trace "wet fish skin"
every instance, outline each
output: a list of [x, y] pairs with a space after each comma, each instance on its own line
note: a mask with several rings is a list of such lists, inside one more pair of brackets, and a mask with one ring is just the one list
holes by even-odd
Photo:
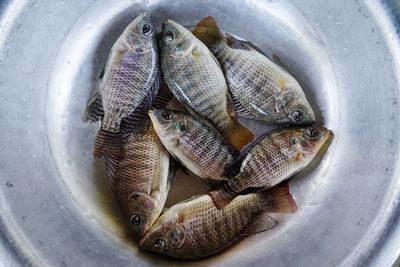
[[105, 154], [106, 169], [107, 175], [113, 192], [122, 211], [126, 214], [135, 233], [139, 237], [143, 235], [151, 226], [162, 212], [168, 193], [175, 176], [175, 171], [172, 159], [159, 140], [154, 128], [149, 124], [146, 130], [141, 133], [131, 133], [123, 147], [122, 158], [117, 159]]
[[172, 20], [163, 23], [162, 30], [162, 41], [161, 64], [164, 77], [169, 87], [177, 99], [185, 105], [191, 112], [199, 115], [213, 123], [224, 138], [238, 150], [251, 141], [254, 136], [249, 130], [237, 122], [234, 118], [234, 109], [223, 73], [218, 63], [214, 57], [203, 43], [193, 36], [191, 32]]
[[[165, 149], [159, 139], [151, 123], [147, 113], [150, 107], [147, 101], [140, 105], [128, 118], [124, 118], [121, 125], [122, 138], [116, 138], [112, 132], [105, 144], [104, 151], [109, 152], [104, 154], [107, 176], [112, 190], [122, 211], [126, 214], [136, 236], [140, 237], [148, 230], [160, 214], [163, 208], [170, 188], [174, 180], [176, 168], [174, 162]], [[165, 84], [161, 84], [160, 89], [152, 105], [153, 107], [162, 108], [166, 107], [172, 99], [172, 95]]]
[[276, 64], [251, 46], [245, 42], [237, 40], [231, 36], [225, 37], [219, 29], [215, 20], [211, 17], [206, 17], [197, 25], [193, 31], [194, 35], [201, 40], [208, 46], [220, 63], [225, 75], [230, 90], [235, 98], [258, 120], [274, 124], [307, 125], [314, 123], [315, 118], [313, 111], [307, 100], [302, 88], [293, 76], [280, 66]]
[[[112, 47], [104, 72], [96, 99], [90, 102], [98, 109], [102, 109], [103, 115], [101, 128], [105, 131], [110, 132], [120, 132], [120, 126], [122, 119], [127, 117], [145, 100], [150, 102], [154, 99], [145, 99], [150, 95], [155, 95], [155, 93], [149, 95], [149, 91], [158, 89], [154, 84], [158, 76], [159, 69], [158, 54], [158, 47], [155, 34], [155, 29], [150, 15], [146, 13], [142, 13], [130, 23]], [[89, 121], [96, 121], [100, 119], [99, 114], [96, 110], [91, 109], [89, 104], [84, 116], [84, 120]]]
[[333, 132], [323, 127], [302, 127], [300, 128], [287, 128], [274, 131], [268, 134], [255, 145], [249, 148], [249, 152], [245, 151], [239, 174], [217, 188], [209, 192], [210, 195], [218, 209], [222, 209], [232, 201], [237, 195], [244, 194], [249, 191], [262, 190], [267, 189], [276, 185], [284, 180], [289, 178], [307, 166], [322, 149], [329, 145], [333, 137]]
[[239, 153], [234, 150], [228, 145], [211, 124], [197, 116], [183, 112], [166, 109], [154, 109], [149, 112], [154, 128], [166, 148], [175, 159], [189, 170], [201, 178], [208, 180], [215, 180], [217, 181], [226, 180], [225, 171], [234, 161], [234, 159]]
[[268, 215], [267, 212], [280, 212], [291, 213], [296, 210], [296, 205], [286, 185], [256, 194], [252, 194], [237, 197], [231, 204], [223, 210], [216, 209], [208, 195], [199, 196], [177, 204], [168, 209], [155, 223], [140, 241], [140, 248], [177, 258], [186, 259], [194, 259], [208, 256], [216, 253], [226, 248], [232, 244], [247, 236], [271, 229], [276, 226], [277, 221]]

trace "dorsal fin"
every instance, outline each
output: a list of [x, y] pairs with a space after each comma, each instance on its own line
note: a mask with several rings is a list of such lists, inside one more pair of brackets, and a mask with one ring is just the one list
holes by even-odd
[[95, 95], [92, 98], [87, 105], [87, 106], [84, 112], [82, 119], [85, 122], [94, 122], [98, 121], [103, 118], [104, 114], [104, 110], [103, 108], [101, 96], [99, 91], [96, 91]]

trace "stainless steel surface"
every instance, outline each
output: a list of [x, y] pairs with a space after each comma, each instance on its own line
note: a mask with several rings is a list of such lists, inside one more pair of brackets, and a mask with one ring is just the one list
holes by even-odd
[[[399, 1], [349, 1], [283, 0], [277, 1], [145, 0], [141, 1], [129, 0], [68, 0], [2, 0], [0, 4], [0, 125], [2, 136], [0, 148], [0, 266], [32, 265], [37, 266], [130, 266], [209, 264], [223, 266], [389, 266], [395, 262], [400, 252], [399, 110], [400, 66]], [[317, 115], [317, 124], [324, 124], [335, 132], [334, 141], [321, 163], [301, 173], [290, 183], [300, 210], [292, 215], [277, 215], [281, 223], [274, 230], [250, 237], [219, 255], [196, 262], [178, 261], [140, 251], [131, 238], [105, 182], [103, 162], [92, 159], [91, 149], [97, 126], [83, 124], [80, 119], [88, 97], [97, 85], [97, 78], [113, 43], [130, 20], [146, 8], [153, 13], [159, 28], [163, 19], [171, 18], [189, 27], [206, 15], [214, 15], [224, 29], [251, 41], [268, 53], [276, 53], [302, 85]], [[201, 187], [199, 180], [180, 180], [168, 203], [177, 202], [177, 191], [181, 199], [192, 194], [186, 189]]]

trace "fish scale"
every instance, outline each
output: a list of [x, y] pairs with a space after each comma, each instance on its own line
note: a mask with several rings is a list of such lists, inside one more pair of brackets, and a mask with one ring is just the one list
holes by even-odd
[[[234, 161], [234, 158], [238, 155], [223, 139], [212, 125], [204, 120], [191, 114], [169, 110], [162, 110], [154, 109], [150, 114], [154, 127], [162, 142], [169, 152], [183, 165], [199, 177], [204, 179], [221, 180], [226, 179], [224, 172]], [[163, 116], [164, 111], [173, 117], [167, 121]]]
[[[235, 242], [251, 234], [257, 233], [268, 230], [274, 227], [277, 222], [266, 214], [266, 212], [283, 212], [288, 213], [296, 211], [296, 205], [290, 193], [287, 184], [279, 187], [260, 193], [237, 197], [233, 200], [231, 205], [222, 210], [218, 210], [213, 204], [212, 199], [207, 195], [198, 196], [186, 201], [177, 204], [173, 206], [160, 217], [149, 231], [145, 235], [140, 242], [140, 246], [145, 249], [154, 251], [174, 257], [181, 258], [193, 259], [207, 256], [218, 252]], [[160, 248], [154, 246], [156, 240], [162, 239], [165, 245]], [[173, 238], [169, 238], [172, 233]]]
[[[222, 73], [218, 76], [218, 70], [211, 68], [203, 68], [216, 62], [210, 61], [208, 57], [202, 57], [201, 60], [195, 61], [192, 57], [188, 57], [181, 60], [164, 60], [163, 63], [165, 67], [163, 67], [164, 74], [167, 79], [174, 76], [175, 85], [179, 84], [179, 86], [170, 86], [171, 90], [179, 92], [179, 100], [183, 102], [189, 107], [193, 107], [197, 111], [201, 111], [200, 115], [213, 121], [217, 125], [222, 128], [225, 128], [230, 121], [229, 115], [226, 110], [227, 105], [224, 91], [228, 90], [227, 89]], [[182, 92], [181, 88], [193, 88], [193, 90], [189, 90]], [[199, 90], [194, 88], [209, 88], [209, 90]], [[210, 112], [216, 110], [213, 108], [218, 108], [216, 112]], [[210, 95], [206, 97], [202, 94], [207, 94]], [[207, 101], [209, 106], [204, 106]], [[193, 66], [189, 70], [187, 66]], [[181, 76], [180, 73], [187, 73]]]
[[118, 200], [124, 206], [123, 210], [127, 211], [127, 200], [132, 193], [133, 192], [137, 193], [139, 192], [148, 195], [161, 183], [160, 177], [168, 175], [169, 163], [169, 155], [160, 142], [152, 126], [149, 126], [147, 130], [140, 134], [135, 133], [130, 135], [124, 147], [124, 154], [123, 159], [113, 164], [114, 171], [108, 175], [111, 181], [111, 185]]
[[[245, 188], [262, 183], [267, 187], [273, 186], [275, 184], [274, 179], [278, 179], [288, 173], [294, 159], [289, 157], [281, 152], [281, 148], [289, 146], [291, 144], [285, 144], [290, 140], [271, 137], [262, 141], [262, 142], [255, 147], [243, 162], [241, 173], [234, 180], [239, 182], [236, 184], [232, 181], [232, 185], [236, 185], [237, 188], [231, 188], [237, 192], [241, 191]], [[251, 173], [252, 175], [251, 179], [244, 178]]]
[[222, 70], [217, 61], [205, 45], [199, 40], [193, 36], [191, 32], [172, 20], [164, 22], [162, 28], [163, 34], [161, 58], [161, 65], [164, 77], [169, 87], [178, 100], [184, 104], [190, 112], [208, 120], [213, 123], [221, 135], [235, 148], [240, 150], [254, 138], [254, 134], [234, 119], [234, 114], [233, 105], [229, 95], [228, 88]]
[[[104, 111], [104, 118], [102, 128], [110, 131], [114, 131], [118, 130], [122, 118], [129, 116], [140, 104], [144, 99], [155, 80], [158, 71], [157, 56], [154, 49], [149, 49], [148, 53], [137, 55], [127, 52], [121, 62], [117, 62], [117, 65], [110, 68], [106, 67], [106, 71], [102, 82], [100, 86], [100, 93], [102, 96]], [[113, 65], [113, 62], [108, 63]]]
[[[237, 234], [247, 224], [251, 217], [251, 214], [260, 210], [260, 207], [256, 207], [258, 203], [251, 203], [249, 206], [249, 201], [240, 201], [240, 198], [235, 204], [234, 208], [230, 208], [219, 213], [213, 212], [212, 204], [209, 200], [192, 206], [189, 213], [184, 215], [190, 218], [194, 222], [191, 227], [189, 222], [184, 222], [183, 227], [188, 230], [188, 241], [184, 248], [180, 250], [179, 254], [185, 254], [194, 253], [194, 248], [198, 249], [201, 254], [205, 254], [209, 251], [217, 251], [221, 246], [221, 240], [229, 240], [233, 233]], [[241, 218], [241, 220], [237, 220], [237, 218]], [[190, 229], [198, 229], [193, 231]], [[241, 213], [237, 212], [239, 209]]]
[[207, 45], [219, 62], [224, 72], [230, 91], [241, 105], [236, 107], [240, 111], [242, 105], [255, 119], [274, 124], [284, 124], [307, 125], [313, 123], [315, 116], [301, 87], [294, 77], [281, 67], [273, 62], [252, 45], [247, 42], [238, 40], [231, 35], [225, 36], [220, 30], [215, 20], [209, 16], [200, 21], [192, 31], [194, 35]]
[[[130, 220], [133, 215], [140, 216], [141, 222], [139, 226], [132, 225], [134, 232], [139, 237], [148, 229], [160, 214], [164, 206], [169, 189], [174, 179], [175, 171], [175, 167], [172, 162], [168, 153], [163, 146], [151, 124], [150, 119], [147, 113], [150, 107], [148, 102], [143, 102], [127, 119], [131, 121], [121, 124], [121, 130], [124, 134], [124, 141], [121, 145], [121, 157], [115, 158], [111, 155], [105, 155], [106, 170], [109, 183], [120, 207]], [[154, 107], [166, 107], [172, 96], [168, 89], [163, 85], [160, 89], [157, 96], [148, 96], [155, 99], [153, 103]]]
[[228, 205], [237, 195], [249, 193], [249, 191], [268, 189], [291, 177], [309, 164], [325, 144], [329, 145], [333, 133], [329, 130], [323, 127], [312, 127], [304, 128], [289, 128], [277, 130], [265, 134], [256, 142], [242, 153], [242, 163], [239, 174], [209, 192], [217, 208], [221, 209]]
[[[258, 52], [252, 51], [231, 50], [223, 60], [217, 53], [217, 58], [222, 61], [230, 61], [234, 64], [222, 64], [229, 88], [236, 98], [240, 99], [241, 104], [253, 112], [259, 112], [254, 110], [254, 106], [261, 110], [266, 114], [270, 114], [274, 112], [271, 108], [276, 106], [276, 95], [280, 94], [279, 86], [277, 83], [278, 80], [286, 78], [281, 75], [277, 70], [281, 70], [266, 62], [261, 61]], [[242, 98], [244, 94], [249, 94], [251, 98], [247, 99]], [[250, 69], [253, 71], [245, 72], [240, 72], [240, 69]], [[258, 63], [258, 68], [254, 68], [255, 63]], [[254, 90], [249, 90], [249, 87], [254, 88]], [[222, 49], [221, 53], [228, 49]], [[242, 75], [238, 75], [238, 73], [242, 73]], [[266, 90], [262, 88], [270, 88]], [[228, 47], [224, 44], [220, 44], [222, 45]]]

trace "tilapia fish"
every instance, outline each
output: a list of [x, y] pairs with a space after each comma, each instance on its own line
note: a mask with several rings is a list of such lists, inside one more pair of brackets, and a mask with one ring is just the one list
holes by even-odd
[[211, 124], [199, 117], [187, 113], [165, 109], [154, 109], [149, 112], [155, 130], [166, 148], [175, 159], [184, 166], [199, 177], [208, 180], [225, 180], [225, 170], [234, 162], [234, 158], [240, 154], [230, 147]]
[[301, 87], [294, 77], [281, 67], [273, 62], [248, 44], [237, 40], [231, 36], [225, 37], [218, 27], [216, 21], [211, 17], [206, 17], [193, 29], [193, 34], [207, 45], [218, 60], [223, 70], [230, 90], [234, 97], [255, 119], [274, 124], [280, 124], [303, 125], [311, 124], [314, 120], [314, 114]]
[[294, 200], [289, 192], [288, 186], [281, 186], [260, 193], [237, 197], [233, 201], [226, 209], [222, 210], [216, 209], [208, 195], [204, 195], [176, 204], [165, 212], [155, 223], [140, 241], [140, 247], [144, 249], [177, 258], [192, 259], [204, 257], [218, 252], [226, 248], [232, 244], [247, 236], [271, 229], [276, 226], [277, 221], [271, 217], [267, 215], [267, 212], [278, 212], [291, 213], [296, 210], [296, 205]]
[[254, 135], [246, 128], [239, 123], [234, 118], [234, 108], [223, 73], [217, 61], [204, 44], [195, 37], [191, 32], [172, 20], [163, 23], [162, 30], [162, 41], [161, 64], [164, 78], [172, 92], [191, 112], [195, 113], [212, 122], [224, 138], [235, 148], [239, 150], [253, 139]]
[[[131, 22], [113, 46], [104, 70], [101, 80], [100, 86], [98, 91], [88, 105], [82, 120], [92, 122], [102, 120], [101, 128], [98, 135], [99, 143], [103, 143], [112, 138], [121, 138], [121, 124], [123, 120], [128, 118], [139, 106], [147, 102], [149, 106], [154, 99], [159, 86], [159, 73], [158, 50], [154, 26], [149, 14], [143, 13]], [[101, 150], [94, 150], [94, 156], [100, 156], [103, 154]], [[129, 123], [129, 119], [125, 122]]]
[[[107, 142], [103, 143], [103, 148], [107, 175], [113, 192], [122, 211], [126, 214], [135, 233], [139, 238], [152, 225], [163, 209], [170, 187], [174, 179], [176, 169], [174, 162], [165, 149], [159, 139], [150, 121], [148, 114], [148, 102], [141, 104], [128, 118], [124, 118], [121, 125], [122, 140], [111, 135]], [[153, 103], [154, 107], [162, 108], [168, 105], [172, 98], [172, 95], [163, 83]]]
[[174, 181], [175, 169], [168, 153], [163, 146], [151, 124], [149, 124], [144, 132], [140, 133], [132, 133], [127, 140], [123, 148], [122, 155], [122, 159], [116, 159], [111, 156], [105, 156], [107, 175], [110, 181], [111, 187], [120, 207], [127, 216], [134, 231], [138, 237], [142, 236], [151, 226], [159, 216], [164, 206], [171, 184]]
[[291, 128], [278, 130], [266, 135], [264, 138], [253, 147], [249, 148], [250, 152], [244, 151], [245, 158], [242, 162], [239, 174], [214, 190], [209, 192], [210, 195], [218, 209], [224, 208], [233, 199], [240, 194], [244, 194], [250, 191], [267, 189], [274, 186], [293, 175], [307, 166], [323, 147], [326, 148], [330, 143], [333, 133], [329, 130], [325, 128], [307, 127], [309, 128]]

